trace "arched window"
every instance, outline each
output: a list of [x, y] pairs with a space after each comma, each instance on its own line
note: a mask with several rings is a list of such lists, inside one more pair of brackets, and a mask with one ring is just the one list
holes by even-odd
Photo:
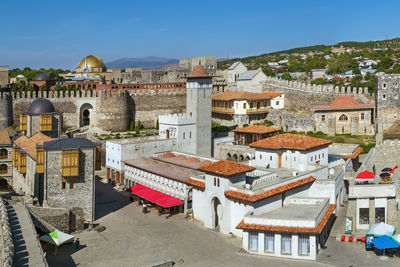
[[339, 121], [347, 121], [348, 119], [348, 118], [345, 114], [342, 114], [341, 116], [340, 114]]
[[216, 178], [214, 178], [214, 186], [216, 186]]
[[8, 158], [8, 153], [7, 149], [3, 149], [5, 148], [1, 149], [0, 150], [0, 159], [4, 159]]
[[0, 167], [0, 174], [7, 174], [8, 170], [7, 171], [8, 167], [6, 164], [1, 164]]
[[217, 186], [220, 187], [220, 181], [218, 177], [217, 182]]

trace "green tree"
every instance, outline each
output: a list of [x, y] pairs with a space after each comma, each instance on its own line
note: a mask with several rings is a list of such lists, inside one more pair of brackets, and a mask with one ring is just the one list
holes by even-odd
[[313, 80], [312, 79], [311, 84], [320, 85], [325, 85], [327, 84], [327, 80], [323, 78], [318, 78]]
[[130, 131], [133, 131], [134, 129], [134, 121], [131, 121], [130, 126]]
[[383, 57], [379, 63], [378, 62], [377, 68], [379, 71], [384, 72], [388, 72], [388, 70], [391, 66], [393, 64], [393, 60], [392, 59], [388, 57], [384, 57], [384, 59]]
[[286, 72], [280, 77], [285, 80], [290, 80], [288, 81], [292, 80], [292, 78], [289, 72]]

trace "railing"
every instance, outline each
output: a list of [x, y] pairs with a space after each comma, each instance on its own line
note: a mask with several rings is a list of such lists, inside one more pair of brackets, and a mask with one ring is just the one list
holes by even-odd
[[232, 109], [227, 109], [212, 107], [212, 112], [216, 113], [229, 114], [234, 114], [234, 110]]
[[[48, 267], [48, 264], [43, 252], [43, 250], [38, 237], [37, 234], [35, 234], [36, 243], [38, 247], [43, 260], [44, 266], [47, 267]], [[27, 213], [29, 220], [29, 222], [32, 228], [34, 233], [36, 233], [36, 231], [35, 227], [33, 222], [29, 211], [24, 202], [23, 205], [23, 206], [25, 210]]]
[[268, 108], [259, 108], [257, 109], [247, 109], [246, 112], [248, 114], [254, 114], [265, 113], [269, 112], [270, 109]]

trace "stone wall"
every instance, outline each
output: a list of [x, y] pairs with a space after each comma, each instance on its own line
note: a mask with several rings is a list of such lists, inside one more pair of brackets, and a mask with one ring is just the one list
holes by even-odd
[[8, 77], [9, 73], [8, 66], [0, 66], [0, 88], [5, 88], [8, 84]]
[[62, 208], [61, 208], [40, 207], [31, 205], [26, 207], [36, 215], [43, 219], [44, 220], [52, 226], [61, 231], [68, 233], [70, 232], [70, 212], [68, 209]]
[[13, 243], [11, 230], [10, 228], [8, 215], [7, 210], [2, 198], [0, 196], [0, 217], [1, 221], [0, 236], [0, 250], [1, 262], [1, 266], [5, 267], [9, 267], [13, 266], [14, 250], [14, 245]]
[[123, 131], [128, 129], [132, 120], [136, 123], [140, 120], [143, 127], [154, 127], [160, 114], [179, 113], [184, 113], [186, 106], [186, 95], [185, 88], [171, 90], [164, 89], [158, 90], [139, 90], [134, 89], [126, 90], [107, 90], [95, 91], [92, 96], [89, 91], [72, 93], [69, 97], [68, 92], [62, 93], [53, 92], [23, 93], [12, 93], [10, 98], [5, 94], [0, 96], [0, 126], [10, 125], [10, 119], [14, 124], [19, 125], [19, 117], [21, 113], [28, 111], [31, 103], [40, 96], [49, 99], [53, 104], [57, 112], [63, 113], [63, 125], [78, 128], [81, 124], [83, 110], [90, 110], [90, 125], [104, 131]]
[[278, 110], [272, 109], [267, 116], [267, 120], [274, 122], [274, 127], [281, 128], [283, 130], [288, 132], [293, 131], [302, 131], [306, 132], [310, 131], [315, 132], [315, 125], [313, 117], [310, 115], [305, 114], [305, 115], [296, 114], [285, 110]]

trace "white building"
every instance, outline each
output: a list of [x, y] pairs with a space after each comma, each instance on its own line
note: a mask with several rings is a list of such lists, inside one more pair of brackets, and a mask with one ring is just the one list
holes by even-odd
[[227, 69], [227, 80], [228, 84], [232, 84], [236, 82], [238, 77], [243, 73], [247, 71], [247, 69], [245, 65], [239, 61], [235, 62]]
[[[228, 90], [233, 91], [240, 91], [261, 92], [262, 90], [262, 84], [268, 79], [261, 69], [253, 70], [247, 70], [246, 66], [242, 63], [238, 61], [233, 63], [226, 71], [227, 80], [228, 84]], [[278, 68], [280, 66], [276, 63]]]
[[156, 153], [165, 152], [176, 150], [177, 143], [175, 138], [169, 139], [165, 139], [141, 140], [137, 138], [133, 139], [110, 140], [106, 142], [106, 157], [105, 161], [106, 171], [106, 178], [114, 181], [118, 184], [124, 183], [124, 161], [128, 160], [132, 160], [141, 157], [148, 157], [152, 156]]

